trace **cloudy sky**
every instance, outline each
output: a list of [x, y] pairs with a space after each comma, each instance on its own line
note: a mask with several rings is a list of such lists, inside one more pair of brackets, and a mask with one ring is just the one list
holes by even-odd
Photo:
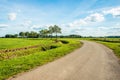
[[21, 31], [38, 31], [42, 29], [48, 28], [48, 26], [56, 24], [60, 26], [62, 29], [62, 34], [67, 34], [65, 35], [72, 34], [79, 34], [85, 36], [103, 36], [116, 35], [120, 35], [120, 0], [0, 0], [0, 36], [4, 36], [6, 34], [15, 34], [20, 32]]

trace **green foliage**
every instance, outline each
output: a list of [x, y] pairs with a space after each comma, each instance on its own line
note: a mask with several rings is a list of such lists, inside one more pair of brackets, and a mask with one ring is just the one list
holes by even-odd
[[25, 37], [25, 32], [21, 32], [20, 31], [19, 36], [24, 37]]
[[18, 34], [13, 34], [15, 35], [10, 34], [6, 34], [5, 37], [6, 38], [17, 38], [18, 36]]
[[53, 33], [55, 33], [56, 35], [56, 39], [57, 41], [57, 33], [61, 33], [61, 28], [59, 26], [55, 25], [53, 27]]
[[69, 42], [70, 41], [60, 40], [63, 44], [68, 44]]
[[41, 36], [46, 38], [49, 33], [49, 30], [45, 29], [40, 31], [39, 32]]
[[55, 25], [53, 27], [53, 32], [56, 33], [61, 33], [61, 28], [59, 26]]

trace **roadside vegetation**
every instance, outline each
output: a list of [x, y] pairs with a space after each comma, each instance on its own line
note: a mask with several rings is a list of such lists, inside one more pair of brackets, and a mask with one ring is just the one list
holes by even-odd
[[90, 39], [96, 41], [105, 45], [114, 51], [115, 55], [120, 58], [120, 38], [93, 38], [95, 39]]
[[[30, 49], [23, 50], [19, 51], [20, 50], [11, 52], [4, 53], [0, 53], [0, 80], [3, 80], [9, 77], [17, 74], [18, 73], [22, 72], [27, 71], [38, 66], [40, 66], [47, 63], [59, 58], [69, 53], [77, 48], [79, 48], [81, 45], [79, 41], [80, 40], [70, 39], [59, 39], [57, 43], [55, 40], [57, 39], [43, 39], [45, 40], [41, 39], [27, 39], [29, 40], [23, 39], [12, 39], [12, 40], [8, 39], [7, 41], [7, 39], [3, 40], [2, 38], [2, 41], [6, 41], [5, 40], [9, 43], [12, 43], [8, 46], [9, 45], [5, 45], [7, 43], [1, 43], [4, 45], [4, 50], [5, 48], [5, 46], [9, 49], [16, 48], [24, 46], [28, 46], [29, 44], [29, 42], [34, 42], [30, 44], [32, 45], [36, 45], [37, 43], [42, 44], [44, 44], [37, 47]], [[16, 44], [19, 40], [22, 42], [21, 40], [25, 40], [26, 41], [22, 43], [25, 45], [23, 45], [20, 43], [17, 44], [21, 46], [11, 47], [14, 46], [14, 43]], [[13, 42], [10, 41], [14, 40], [14, 42]], [[43, 43], [40, 42], [44, 41], [43, 42]], [[3, 48], [0, 48], [2, 49], [3, 49]], [[3, 46], [0, 46], [1, 47]]]

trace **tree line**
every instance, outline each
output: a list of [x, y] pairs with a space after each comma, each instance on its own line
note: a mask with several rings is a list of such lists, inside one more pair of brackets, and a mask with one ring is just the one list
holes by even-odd
[[[56, 37], [57, 38], [58, 37], [58, 33], [61, 33], [61, 28], [59, 26], [55, 25], [53, 26], [49, 26], [49, 28], [47, 29], [43, 29], [38, 32], [33, 31], [29, 32], [21, 32], [18, 34], [7, 34], [6, 33], [5, 38], [15, 38], [19, 37], [24, 38], [37, 38], [41, 37], [42, 38], [46, 38], [51, 37], [49, 38]], [[54, 37], [53, 35], [54, 33]]]
[[7, 34], [3, 37], [8, 38], [52, 38], [50, 39], [55, 38], [57, 39], [58, 37], [63, 38], [80, 38], [83, 36], [74, 34], [68, 35], [57, 35], [61, 33], [62, 33], [61, 28], [59, 26], [55, 25], [51, 26], [49, 26], [48, 29], [43, 29], [38, 32], [33, 31], [27, 32], [29, 31], [25, 32], [20, 32], [17, 34]]

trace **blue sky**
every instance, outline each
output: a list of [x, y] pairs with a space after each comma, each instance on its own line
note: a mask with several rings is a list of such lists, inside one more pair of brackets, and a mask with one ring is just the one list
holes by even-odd
[[85, 36], [105, 36], [116, 35], [120, 35], [120, 0], [0, 0], [0, 36], [4, 36], [6, 34], [15, 34], [20, 32], [21, 31], [38, 31], [42, 29], [48, 28], [51, 25], [57, 24], [58, 25], [62, 28], [62, 34], [67, 34], [65, 35], [72, 34], [79, 34]]

